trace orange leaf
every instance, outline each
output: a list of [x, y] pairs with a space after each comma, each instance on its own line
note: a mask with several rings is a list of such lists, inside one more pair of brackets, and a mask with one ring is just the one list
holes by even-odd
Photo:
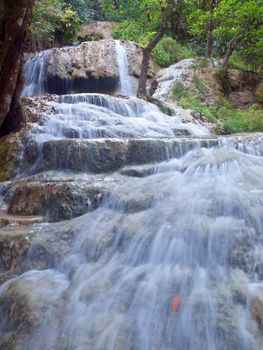
[[181, 299], [179, 295], [175, 295], [172, 299], [171, 298], [170, 305], [173, 311], [176, 311], [181, 302]]

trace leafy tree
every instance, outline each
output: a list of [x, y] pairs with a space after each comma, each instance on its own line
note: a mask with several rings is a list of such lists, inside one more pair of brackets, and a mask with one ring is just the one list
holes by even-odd
[[66, 0], [65, 3], [72, 6], [77, 13], [79, 18], [81, 22], [97, 20], [103, 20], [106, 18], [105, 17], [100, 7], [99, 1], [95, 0]]
[[216, 10], [219, 5], [220, 0], [204, 0], [202, 1], [188, 0], [187, 3], [188, 12], [187, 10], [188, 28], [189, 32], [192, 36], [199, 47], [201, 46], [202, 50], [200, 53], [202, 54], [206, 51], [206, 57], [211, 58], [214, 46], [215, 39], [214, 36], [214, 31], [219, 23], [219, 19], [215, 15]]
[[37, 49], [47, 46], [49, 46], [55, 41], [56, 37], [63, 41], [67, 41], [71, 40], [77, 28], [79, 23], [79, 19], [77, 13], [73, 8], [71, 4], [68, 4], [61, 0], [36, 0], [35, 5], [33, 11], [33, 15], [32, 22], [30, 28], [30, 39], [32, 43], [35, 43]]
[[262, 35], [263, 31], [263, 4], [261, 0], [222, 0], [215, 13], [216, 16], [220, 22], [214, 32], [216, 37], [219, 42], [226, 43], [225, 55], [223, 61], [223, 68], [227, 68], [230, 57], [235, 50], [239, 48], [240, 52], [245, 56], [243, 57], [249, 56], [253, 53], [256, 64], [263, 51], [262, 52], [263, 44], [263, 39]]
[[133, 23], [132, 28], [135, 32], [135, 36], [140, 33], [140, 28], [142, 28], [144, 32], [144, 39], [141, 45], [143, 52], [143, 56], [139, 81], [139, 85], [137, 95], [140, 97], [146, 97], [146, 83], [150, 57], [152, 50], [156, 47], [157, 43], [161, 40], [165, 33], [171, 20], [177, 9], [177, 0], [120, 0], [116, 1], [106, 0], [100, 0], [101, 7], [103, 11], [108, 13], [108, 19], [116, 19], [123, 20], [128, 18]]

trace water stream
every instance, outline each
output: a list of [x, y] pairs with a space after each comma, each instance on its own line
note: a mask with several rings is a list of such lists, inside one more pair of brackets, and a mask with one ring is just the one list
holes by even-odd
[[44, 85], [45, 75], [45, 65], [50, 52], [50, 50], [46, 50], [38, 53], [27, 60], [24, 66], [25, 85], [22, 94], [24, 96], [30, 96], [43, 94], [46, 90]]
[[[54, 150], [59, 161], [52, 163], [52, 170], [73, 170], [85, 179], [91, 176], [91, 161], [106, 165], [109, 154], [121, 164], [117, 170], [102, 172], [106, 181], [116, 180], [116, 184], [95, 210], [72, 220], [45, 226], [33, 243], [25, 265], [23, 274], [8, 281], [0, 287], [0, 349], [51, 350], [262, 350], [263, 338], [261, 326], [263, 318], [263, 136], [259, 134], [217, 138], [209, 135], [207, 130], [182, 123], [179, 117], [170, 117], [163, 114], [155, 106], [135, 98], [124, 99], [98, 94], [64, 95], [49, 104], [53, 107], [53, 114], [44, 114], [42, 121], [35, 125], [28, 137], [29, 145], [36, 143], [43, 147], [34, 169], [35, 173], [45, 170], [51, 158], [48, 150]], [[81, 159], [80, 164], [88, 163], [81, 169], [73, 166]], [[85, 158], [91, 148], [94, 154], [92, 159]], [[130, 88], [126, 86], [120, 94], [126, 95]], [[165, 143], [173, 146], [160, 150]], [[173, 152], [179, 144], [180, 152]], [[80, 152], [85, 145], [85, 156]]]
[[125, 49], [119, 40], [116, 40], [116, 49], [117, 61], [119, 70], [120, 84], [119, 95], [124, 96], [132, 96], [134, 95], [132, 81], [130, 76], [129, 75], [129, 68], [127, 56], [127, 53]]

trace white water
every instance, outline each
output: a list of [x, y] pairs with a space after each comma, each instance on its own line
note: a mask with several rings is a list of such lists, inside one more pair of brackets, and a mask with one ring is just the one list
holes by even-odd
[[135, 97], [125, 99], [98, 94], [80, 94], [78, 95], [67, 95], [59, 97], [58, 102], [50, 102], [49, 104], [53, 109], [53, 114], [45, 115], [40, 125], [35, 125], [32, 130], [32, 135], [36, 135], [37, 142], [41, 142], [56, 139], [78, 138], [82, 139], [99, 138], [101, 137], [116, 138], [174, 137], [174, 135], [209, 135], [207, 128], [196, 126], [190, 123], [182, 123], [179, 117], [171, 117], [164, 114], [154, 105], [146, 102]]
[[193, 64], [194, 60], [192, 59], [185, 59], [173, 65], [172, 65], [167, 68], [162, 69], [158, 72], [156, 77], [158, 82], [158, 86], [153, 96], [154, 98], [162, 100], [168, 100], [171, 94], [173, 85], [178, 81], [183, 80], [185, 74]]
[[[263, 274], [259, 272], [263, 259], [263, 136], [259, 134], [221, 138], [202, 147], [203, 143], [190, 138], [184, 149], [174, 158], [158, 163], [142, 165], [142, 169], [151, 169], [142, 178], [115, 174], [103, 174], [107, 182], [116, 177], [120, 181], [95, 211], [70, 221], [48, 226], [40, 234], [33, 245], [28, 258], [27, 268], [32, 270], [2, 285], [0, 292], [0, 349], [8, 349], [6, 339], [11, 339], [23, 350], [231, 350], [261, 350], [263, 338], [260, 326], [251, 313], [251, 306], [256, 297], [263, 301]], [[68, 154], [72, 145], [68, 139], [71, 132], [80, 147], [85, 138], [91, 138], [93, 143], [105, 142], [98, 137], [116, 137], [126, 145], [128, 139], [139, 138], [147, 142], [168, 140], [175, 141], [174, 129], [189, 128], [180, 124], [180, 120], [163, 114], [154, 106], [135, 98], [123, 99], [97, 94], [61, 96], [57, 102], [51, 102], [54, 111], [32, 129], [30, 139], [53, 146], [58, 139], [69, 143]], [[106, 144], [105, 149], [98, 149], [96, 156], [99, 161], [105, 161], [105, 153], [112, 151]], [[175, 297], [180, 300], [176, 308], [172, 304]], [[27, 331], [26, 323], [35, 325]], [[89, 175], [83, 172], [83, 178]]]
[[126, 50], [125, 49], [121, 44], [120, 40], [116, 40], [116, 48], [117, 62], [119, 70], [120, 86], [119, 91], [119, 95], [124, 96], [132, 96], [134, 95], [133, 91], [133, 87], [131, 78], [129, 74], [129, 67]]
[[45, 92], [44, 80], [45, 78], [45, 67], [50, 51], [51, 50], [45, 50], [47, 51], [42, 51], [35, 55], [29, 58], [26, 62], [24, 66], [25, 85], [22, 94], [24, 96], [28, 96], [39, 95]]

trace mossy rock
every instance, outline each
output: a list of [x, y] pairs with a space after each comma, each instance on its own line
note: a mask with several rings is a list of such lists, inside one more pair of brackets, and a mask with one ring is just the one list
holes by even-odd
[[2, 181], [6, 181], [13, 177], [14, 176], [17, 163], [19, 157], [20, 149], [17, 134], [12, 134], [7, 136], [0, 139], [0, 182]]

